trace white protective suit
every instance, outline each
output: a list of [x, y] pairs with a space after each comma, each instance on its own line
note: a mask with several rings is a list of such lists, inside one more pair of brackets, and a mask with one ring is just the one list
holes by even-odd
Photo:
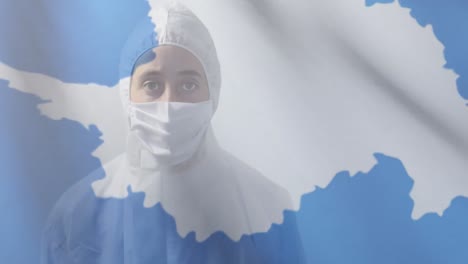
[[[284, 223], [284, 210], [293, 208], [288, 192], [221, 148], [216, 141], [212, 130], [209, 126], [194, 154], [175, 164], [167, 164], [164, 159], [150, 151], [144, 139], [132, 130], [128, 132], [127, 147], [126, 151], [74, 186], [64, 194], [52, 212], [45, 230], [42, 263], [302, 263], [302, 247], [293, 220]], [[129, 95], [131, 76], [136, 61], [144, 53], [160, 45], [174, 45], [190, 51], [202, 63], [208, 82], [213, 114], [217, 108], [221, 81], [220, 67], [213, 42], [207, 29], [193, 13], [179, 4], [170, 4], [154, 10], [153, 21], [156, 25], [156, 32], [140, 23], [129, 38], [122, 54], [120, 69], [121, 77], [119, 85], [124, 108], [130, 124], [132, 111]], [[273, 224], [279, 224], [273, 231]]]

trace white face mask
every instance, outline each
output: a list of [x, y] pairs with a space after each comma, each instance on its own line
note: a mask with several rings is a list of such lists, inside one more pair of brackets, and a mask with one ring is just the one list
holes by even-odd
[[160, 102], [138, 103], [130, 102], [129, 106], [130, 128], [130, 133], [135, 133], [138, 138], [146, 145], [148, 150], [155, 156], [159, 163], [166, 165], [174, 165], [182, 162], [190, 158], [195, 153], [204, 137], [207, 129], [209, 127], [213, 111], [212, 100], [195, 103], [169, 102]]

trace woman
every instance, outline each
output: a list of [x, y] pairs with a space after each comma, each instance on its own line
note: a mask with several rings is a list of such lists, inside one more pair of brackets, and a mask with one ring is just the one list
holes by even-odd
[[[42, 262], [48, 263], [303, 263], [302, 250], [292, 216], [284, 219], [283, 210], [292, 208], [288, 192], [256, 171], [220, 148], [213, 134], [210, 122], [217, 107], [221, 83], [220, 68], [214, 44], [207, 29], [195, 15], [180, 4], [168, 4], [153, 10], [156, 33], [145, 21], [139, 24], [128, 40], [121, 57], [119, 86], [128, 124], [127, 151], [97, 170], [67, 191], [56, 205], [50, 216], [44, 233]], [[272, 224], [281, 224], [273, 228]]]

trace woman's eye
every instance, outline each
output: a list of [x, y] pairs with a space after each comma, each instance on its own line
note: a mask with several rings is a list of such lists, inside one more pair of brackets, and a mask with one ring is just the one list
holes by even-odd
[[188, 91], [192, 91], [198, 88], [198, 85], [196, 83], [192, 82], [187, 82], [182, 85], [183, 90]]
[[146, 81], [143, 85], [144, 88], [150, 91], [156, 91], [160, 89], [161, 87], [160, 83], [159, 82], [149, 81], [147, 83]]

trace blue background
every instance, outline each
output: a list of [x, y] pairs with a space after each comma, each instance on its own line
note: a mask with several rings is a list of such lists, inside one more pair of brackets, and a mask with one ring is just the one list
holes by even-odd
[[[303, 195], [300, 212], [287, 212], [285, 216], [297, 218], [309, 263], [468, 263], [468, 199], [460, 197], [454, 199], [442, 217], [431, 213], [416, 221], [411, 220], [412, 201], [409, 195], [413, 182], [397, 158], [376, 153], [377, 165], [368, 173], [359, 173], [352, 177], [346, 172], [339, 172], [328, 187]], [[0, 80], [0, 208], [2, 212], [0, 219], [0, 260], [4, 263], [38, 263], [40, 232], [49, 210], [64, 190], [99, 166], [99, 161], [90, 155], [101, 143], [99, 130], [94, 126], [86, 127], [72, 120], [52, 120], [39, 114], [37, 105], [43, 102], [38, 97], [12, 89], [7, 80]], [[46, 74], [66, 82], [87, 83], [91, 82], [111, 86], [117, 84], [119, 54], [130, 31], [140, 18], [146, 17], [150, 7], [145, 1], [115, 0], [92, 1], [88, 0], [69, 2], [54, 0], [33, 0], [0, 1], [0, 62], [22, 70]], [[460, 75], [457, 84], [460, 96], [468, 100], [468, 6], [468, 2], [461, 0], [400, 0], [401, 5], [411, 9], [411, 14], [421, 26], [432, 24], [436, 36], [445, 46], [446, 67]], [[367, 0], [365, 4], [389, 3], [394, 1]], [[264, 235], [265, 239], [277, 232], [278, 225]]]

